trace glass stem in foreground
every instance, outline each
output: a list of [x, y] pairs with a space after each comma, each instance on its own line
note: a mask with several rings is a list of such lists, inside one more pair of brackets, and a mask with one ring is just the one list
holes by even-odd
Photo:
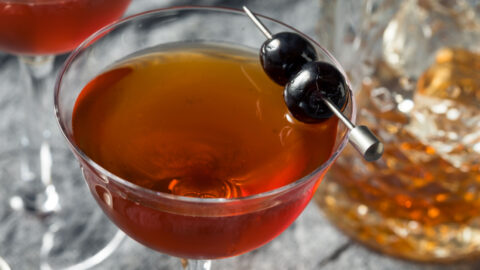
[[211, 268], [212, 261], [210, 260], [193, 260], [181, 259], [182, 264], [183, 266], [183, 270], [210, 270]]
[[19, 59], [21, 82], [22, 80], [21, 88], [15, 91], [22, 91], [22, 100], [17, 112], [20, 116], [20, 120], [18, 124], [21, 131], [20, 140], [21, 147], [19, 157], [20, 166], [19, 179], [22, 183], [15, 194], [10, 198], [11, 207], [17, 210], [26, 210], [40, 216], [47, 215], [59, 209], [58, 196], [52, 183], [51, 178], [51, 169], [52, 165], [51, 148], [48, 140], [51, 135], [51, 123], [53, 119], [53, 115], [51, 103], [51, 96], [47, 88], [49, 75], [51, 74], [53, 63], [53, 56], [21, 56]]

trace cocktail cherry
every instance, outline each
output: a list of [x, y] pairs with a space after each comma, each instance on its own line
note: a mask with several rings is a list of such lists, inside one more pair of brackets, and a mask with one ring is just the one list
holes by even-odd
[[347, 101], [348, 95], [346, 83], [342, 74], [332, 65], [326, 62], [316, 61], [314, 62], [309, 62], [303, 65], [300, 71], [296, 73], [290, 81], [286, 84], [284, 92], [284, 99], [287, 106], [293, 116], [300, 121], [307, 123], [317, 123], [326, 120], [332, 116], [333, 112], [323, 100], [327, 99], [338, 107], [344, 109]]
[[339, 109], [344, 110], [348, 97], [347, 86], [343, 74], [334, 66], [328, 63], [319, 61], [315, 49], [308, 40], [298, 34], [291, 32], [283, 32], [273, 35], [269, 31], [262, 23], [247, 7], [243, 6], [244, 11], [267, 38], [260, 48], [260, 60], [263, 68], [268, 76], [277, 83], [285, 87], [284, 94], [285, 103], [293, 116], [300, 121], [307, 123], [316, 123], [321, 122], [329, 118], [334, 114], [350, 129], [349, 141], [362, 155], [368, 161], [373, 161], [379, 159], [383, 153], [384, 146], [366, 126], [356, 126], [343, 115]]
[[304, 64], [317, 60], [317, 56], [315, 48], [307, 40], [301, 36], [291, 32], [281, 32], [274, 35], [263, 43], [260, 50], [260, 60], [264, 70], [270, 78], [278, 84], [283, 86], [287, 84], [292, 78], [296, 74], [300, 71]]

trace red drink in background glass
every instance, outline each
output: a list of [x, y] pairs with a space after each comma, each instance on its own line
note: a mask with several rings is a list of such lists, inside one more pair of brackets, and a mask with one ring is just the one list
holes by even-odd
[[121, 17], [132, 0], [41, 0], [33, 1], [11, 0], [0, 0], [0, 51], [18, 54], [35, 55], [64, 53], [72, 50], [91, 34], [97, 30]]

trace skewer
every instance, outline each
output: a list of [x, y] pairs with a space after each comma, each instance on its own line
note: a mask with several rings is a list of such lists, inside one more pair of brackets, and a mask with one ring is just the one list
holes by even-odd
[[[383, 143], [379, 141], [379, 140], [368, 127], [364, 126], [357, 126], [352, 123], [349, 119], [342, 114], [335, 104], [328, 99], [329, 98], [322, 97], [323, 102], [327, 105], [332, 112], [343, 122], [346, 127], [350, 130], [349, 141], [359, 153], [363, 156], [365, 160], [369, 161], [373, 161], [378, 159], [382, 156], [384, 148]], [[260, 20], [245, 6], [243, 6], [243, 9], [247, 15], [255, 24], [259, 29], [268, 39], [272, 39], [272, 34]]]

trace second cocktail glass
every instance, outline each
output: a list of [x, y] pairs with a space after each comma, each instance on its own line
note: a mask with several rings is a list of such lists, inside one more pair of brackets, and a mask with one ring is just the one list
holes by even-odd
[[[336, 133], [326, 142], [318, 141], [318, 145], [330, 145], [329, 155], [310, 170], [292, 179], [285, 185], [245, 196], [235, 195], [224, 198], [193, 191], [181, 196], [174, 192], [166, 193], [133, 183], [141, 179], [121, 178], [119, 174], [106, 169], [104, 164], [100, 164], [79, 145], [72, 118], [76, 112], [76, 103], [100, 84], [106, 88], [130, 74], [129, 68], [108, 70], [122, 61], [153, 52], [163, 52], [184, 46], [199, 46], [203, 44], [216, 44], [240, 46], [247, 50], [257, 52], [265, 39], [242, 11], [220, 8], [183, 7], [151, 11], [134, 16], [105, 28], [87, 40], [69, 57], [57, 81], [55, 92], [55, 106], [58, 120], [72, 150], [80, 162], [85, 179], [94, 197], [104, 211], [122, 230], [141, 243], [161, 252], [182, 258], [195, 259], [189, 265], [208, 270], [208, 261], [198, 261], [236, 256], [254, 249], [273, 239], [290, 225], [307, 205], [325, 173], [347, 143], [348, 129], [341, 124], [335, 127]], [[305, 36], [289, 26], [272, 19], [261, 17], [272, 32], [290, 31]], [[183, 122], [191, 120], [167, 113], [152, 117], [160, 123], [179, 118], [177, 127], [185, 126]], [[166, 69], [160, 76], [171, 73], [183, 74], [179, 85], [198, 76], [172, 66], [172, 70]], [[339, 66], [331, 55], [315, 42], [309, 39], [316, 49], [320, 59]], [[353, 121], [354, 109], [353, 101], [349, 99], [344, 111], [346, 117]], [[86, 131], [104, 137], [103, 125], [107, 123], [103, 120], [96, 124], [100, 129]], [[248, 75], [248, 70], [243, 70], [253, 89], [257, 88], [258, 77]], [[141, 86], [144, 81], [138, 81], [138, 95], [142, 94], [149, 86]], [[167, 79], [157, 81], [159, 91], [169, 83]], [[187, 104], [177, 106], [189, 106], [199, 102], [194, 98], [187, 98]], [[178, 180], [172, 178], [168, 185], [168, 190], [173, 190]], [[176, 137], [187, 135], [192, 132], [189, 127], [184, 127], [183, 134], [179, 132]], [[191, 168], [182, 164], [178, 169], [179, 175]], [[133, 147], [126, 144], [117, 144], [116, 149], [122, 153], [122, 148]], [[254, 138], [259, 135], [247, 126], [249, 137]], [[169, 168], [179, 166], [174, 160], [167, 160]], [[282, 116], [292, 123], [298, 123], [287, 113]], [[176, 145], [168, 144], [168, 151], [174, 153]], [[159, 57], [156, 62], [169, 61], [167, 53], [165, 58]], [[220, 52], [219, 60], [231, 57]], [[203, 119], [210, 125], [219, 120]], [[262, 179], [267, 186], [274, 179]], [[209, 176], [201, 175], [197, 181], [205, 180]], [[150, 62], [140, 63], [138, 67], [148, 66]], [[167, 166], [162, 162], [156, 162], [160, 168]], [[261, 161], [259, 166], [268, 166], [268, 162]], [[156, 145], [156, 151], [162, 156], [162, 150]], [[189, 137], [193, 145], [198, 138]], [[238, 55], [235, 61], [242, 61], [242, 55]], [[212, 78], [211, 87], [218, 87]], [[146, 115], [137, 114], [139, 121]], [[199, 83], [193, 81], [189, 84], [193, 87]], [[207, 55], [216, 55], [207, 49]], [[194, 170], [204, 173], [207, 169]], [[278, 130], [278, 136], [282, 137], [282, 131]], [[280, 89], [278, 97], [283, 95]], [[261, 112], [256, 116], [261, 119]], [[88, 89], [82, 90], [88, 84]]]
[[77, 192], [83, 188], [80, 175], [75, 172], [75, 164], [68, 151], [58, 141], [59, 134], [56, 129], [51, 107], [51, 81], [55, 55], [71, 51], [90, 35], [102, 27], [120, 18], [132, 0], [0, 0], [0, 51], [17, 55], [19, 70], [18, 83], [13, 90], [8, 84], [0, 90], [0, 99], [2, 103], [1, 121], [7, 124], [1, 138], [0, 177], [2, 188], [0, 199], [1, 238], [0, 255], [13, 268], [28, 269], [40, 263], [43, 269], [55, 269], [69, 267], [73, 265], [78, 269], [86, 268], [97, 263], [109, 253], [108, 248], [118, 243], [122, 236], [101, 214], [97, 214], [94, 205], [89, 206]]

